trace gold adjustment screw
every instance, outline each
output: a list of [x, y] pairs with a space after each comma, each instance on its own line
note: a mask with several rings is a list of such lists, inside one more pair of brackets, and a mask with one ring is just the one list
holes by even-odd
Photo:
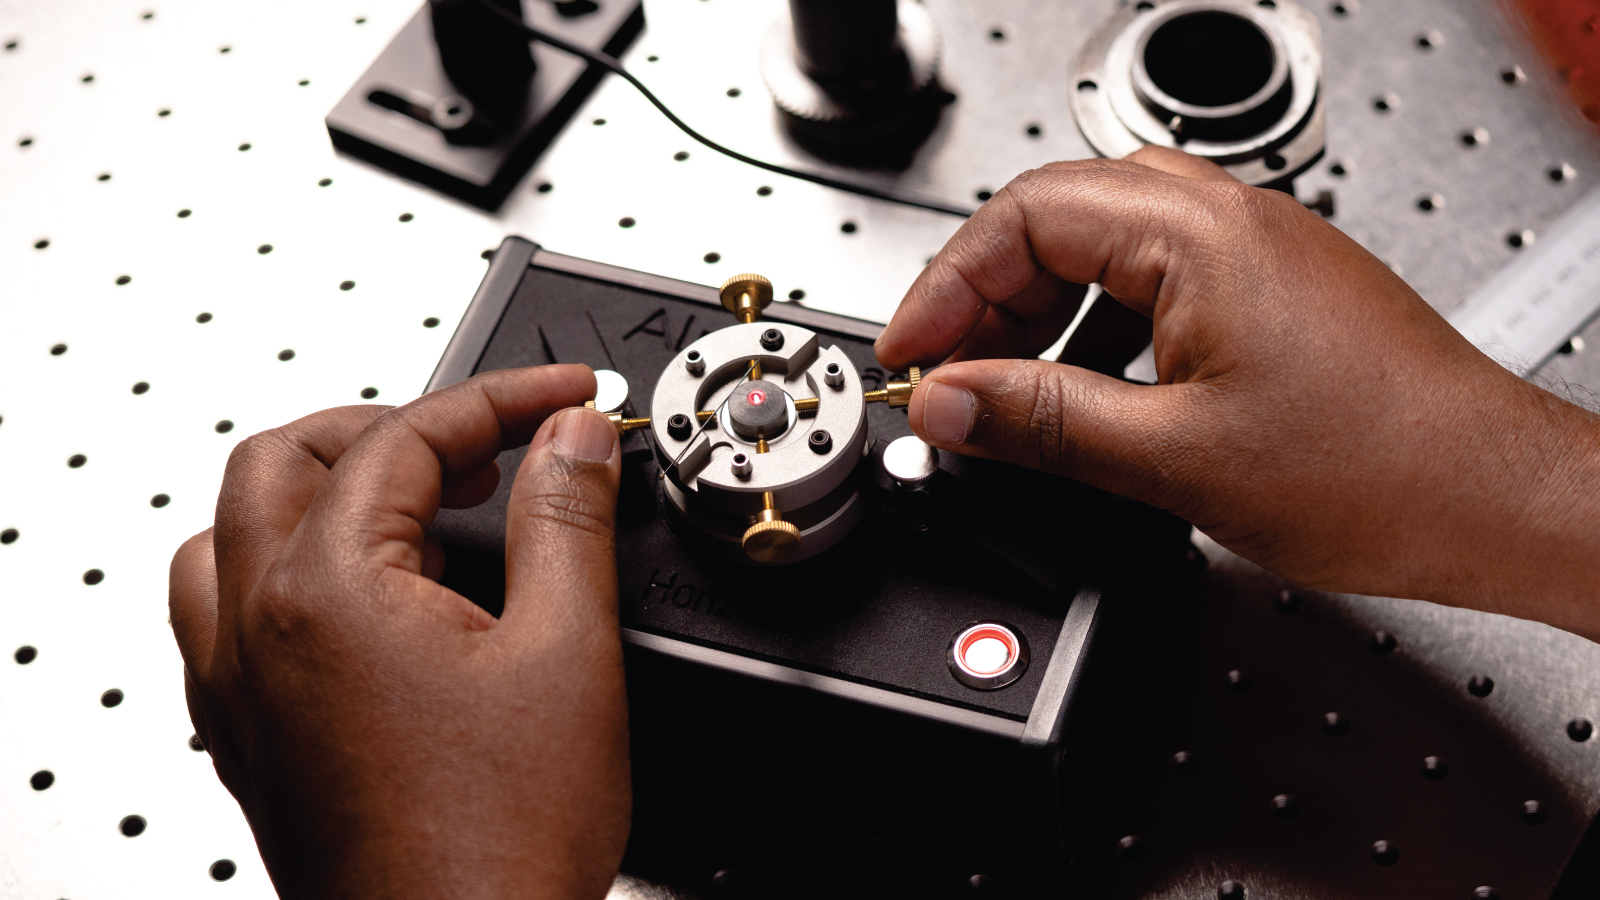
[[785, 563], [794, 558], [801, 546], [801, 533], [795, 525], [783, 519], [774, 504], [774, 498], [772, 492], [763, 492], [763, 509], [757, 517], [757, 521], [746, 530], [742, 539], [742, 547], [749, 558], [758, 563], [771, 565]]
[[891, 380], [885, 388], [864, 393], [864, 402], [887, 402], [890, 407], [903, 407], [908, 405], [914, 391], [921, 379], [920, 367], [912, 366], [905, 381]]
[[723, 305], [742, 323], [749, 323], [761, 319], [762, 311], [773, 301], [773, 289], [769, 279], [757, 274], [741, 274], [732, 277], [723, 283], [720, 289], [720, 298]]
[[[605, 414], [612, 423], [620, 436], [630, 431], [651, 427], [651, 420], [647, 418], [624, 418], [620, 412], [613, 412]], [[591, 409], [597, 409], [594, 400], [584, 402], [585, 407]]]

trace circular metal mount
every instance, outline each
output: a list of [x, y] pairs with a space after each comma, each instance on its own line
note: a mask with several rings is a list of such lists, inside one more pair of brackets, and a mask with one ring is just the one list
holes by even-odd
[[[735, 560], [747, 556], [741, 549], [743, 535], [763, 512], [763, 494], [770, 492], [781, 519], [790, 521], [804, 542], [794, 559], [804, 559], [832, 545], [850, 529], [864, 507], [847, 478], [863, 457], [867, 436], [865, 404], [859, 372], [839, 347], [821, 347], [817, 333], [795, 325], [768, 321], [734, 325], [709, 334], [687, 347], [663, 369], [652, 400], [652, 421], [670, 421], [675, 414], [694, 418], [698, 425], [682, 438], [668, 429], [653, 429], [651, 433], [663, 475], [663, 491], [669, 506]], [[783, 412], [782, 423], [735, 422], [731, 402], [759, 387], [765, 394], [759, 407]], [[764, 349], [760, 336], [775, 328], [784, 335], [777, 351]], [[698, 353], [706, 365], [701, 375], [690, 374], [684, 361], [689, 353]], [[820, 429], [831, 435], [831, 447], [821, 450], [811, 445], [810, 435]], [[829, 368], [834, 366], [845, 381], [839, 390], [825, 385]], [[752, 361], [761, 364], [762, 381], [753, 387], [749, 377]], [[796, 400], [814, 401], [815, 408], [801, 415]], [[733, 466], [735, 454], [744, 454], [749, 468]]]
[[[1162, 3], [1133, 3], [1118, 10], [1085, 45], [1073, 67], [1071, 105], [1077, 125], [1093, 148], [1104, 157], [1120, 158], [1150, 144], [1177, 148], [1213, 161], [1246, 184], [1263, 185], [1294, 177], [1321, 157], [1325, 143], [1321, 79], [1322, 55], [1318, 22], [1312, 14], [1288, 0], [1278, 0], [1271, 8], [1246, 0], [1168, 0]], [[1240, 57], [1261, 58], [1263, 64], [1248, 72], [1244, 65], [1233, 66], [1234, 81], [1220, 80], [1208, 66], [1173, 69], [1224, 43]]]
[[1007, 624], [992, 621], [972, 624], [958, 633], [952, 640], [947, 651], [947, 665], [956, 680], [969, 687], [980, 690], [995, 690], [1013, 683], [1025, 673], [1029, 658], [1028, 644], [1021, 633]]

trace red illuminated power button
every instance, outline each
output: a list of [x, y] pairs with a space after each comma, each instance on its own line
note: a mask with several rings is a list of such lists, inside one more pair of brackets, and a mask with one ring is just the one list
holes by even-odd
[[1026, 642], [1020, 634], [1009, 626], [993, 622], [972, 624], [958, 633], [950, 644], [947, 655], [947, 664], [953, 676], [965, 686], [982, 690], [991, 690], [1007, 686], [1022, 676], [1028, 664], [1028, 650]]

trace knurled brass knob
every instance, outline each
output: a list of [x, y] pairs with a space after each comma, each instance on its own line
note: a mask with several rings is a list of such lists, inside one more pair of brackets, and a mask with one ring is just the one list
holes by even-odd
[[742, 538], [742, 547], [749, 558], [758, 563], [771, 565], [785, 563], [792, 559], [800, 549], [802, 538], [800, 530], [793, 524], [784, 520], [776, 507], [773, 492], [764, 492], [762, 496], [763, 510], [758, 514], [757, 521], [746, 530]]
[[759, 320], [761, 313], [773, 300], [773, 289], [769, 279], [757, 274], [748, 273], [733, 276], [723, 283], [720, 289], [720, 298], [723, 305], [743, 324]]
[[755, 562], [768, 565], [785, 563], [796, 555], [801, 545], [801, 533], [795, 525], [783, 519], [772, 519], [757, 522], [748, 528], [742, 537], [742, 546], [747, 556]]

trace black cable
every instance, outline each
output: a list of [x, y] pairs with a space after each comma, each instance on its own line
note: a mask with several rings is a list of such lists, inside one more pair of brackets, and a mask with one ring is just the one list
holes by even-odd
[[835, 179], [825, 175], [789, 168], [750, 157], [715, 142], [696, 131], [674, 113], [614, 57], [573, 44], [557, 36], [531, 26], [486, 0], [476, 0], [478, 6], [519, 31], [526, 38], [546, 44], [558, 50], [584, 58], [591, 63], [605, 67], [631, 84], [670, 121], [687, 135], [707, 147], [741, 162], [772, 172], [853, 194], [961, 217], [970, 217], [974, 211], [935, 200]]

